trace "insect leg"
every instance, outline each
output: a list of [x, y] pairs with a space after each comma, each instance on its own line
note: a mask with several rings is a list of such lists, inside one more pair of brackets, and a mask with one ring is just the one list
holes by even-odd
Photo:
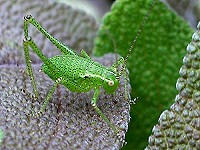
[[113, 70], [114, 69], [118, 68], [118, 66], [124, 62], [124, 58], [122, 56], [120, 59], [113, 64], [112, 65], [110, 68]]
[[126, 69], [124, 69], [122, 73], [121, 71], [121, 75], [123, 75], [124, 80], [124, 84], [125, 96], [125, 100], [129, 102], [130, 104], [132, 100], [131, 99], [128, 93], [128, 80], [127, 82], [128, 78], [128, 74]]
[[38, 94], [39, 96], [35, 81], [33, 74], [33, 70], [32, 69], [30, 56], [28, 46], [28, 44], [25, 39], [23, 42], [24, 50], [24, 52], [26, 64], [27, 70], [30, 77], [31, 82], [36, 99], [37, 97], [38, 99]]
[[47, 97], [46, 97], [44, 102], [41, 108], [40, 109], [39, 113], [37, 114], [41, 115], [44, 111], [45, 110], [47, 105], [55, 90], [57, 86], [62, 80], [62, 78], [58, 78], [55, 82], [51, 89], [48, 91]]
[[51, 35], [36, 21], [31, 15], [28, 15], [24, 17], [24, 34], [25, 38], [28, 38], [28, 26], [30, 22], [33, 26], [34, 26], [47, 38], [60, 50], [63, 54], [67, 55], [71, 54], [69, 55], [77, 55], [74, 51], [64, 44], [55, 38]]
[[29, 52], [29, 47], [28, 49], [29, 45], [35, 53], [39, 56], [42, 61], [46, 64], [53, 70], [57, 70], [55, 66], [51, 63], [49, 59], [45, 56], [43, 54], [41, 51], [34, 42], [31, 38], [32, 37], [27, 37], [27, 38], [25, 37], [23, 41], [24, 51], [26, 62], [27, 67], [28, 71], [31, 81], [32, 86], [36, 97], [38, 97], [38, 92], [36, 86], [35, 80], [33, 75], [33, 71], [32, 70], [30, 57]]
[[125, 95], [125, 99], [126, 101], [130, 101], [130, 99], [128, 93], [128, 85], [127, 87], [128, 83], [128, 80], [127, 82], [128, 76], [126, 69], [120, 70], [123, 71], [118, 73], [117, 70], [118, 66], [124, 63], [124, 58], [122, 57], [110, 67], [112, 70], [116, 70], [118, 76], [119, 78], [122, 74], [124, 78], [124, 83]]
[[118, 130], [109, 120], [102, 112], [97, 106], [96, 104], [98, 96], [99, 96], [100, 90], [99, 88], [95, 88], [94, 91], [94, 95], [92, 99], [91, 103], [95, 110], [106, 122], [107, 123], [108, 123], [115, 133], [118, 134]]
[[125, 100], [127, 101], [131, 101], [128, 93], [128, 80], [127, 82], [128, 78], [128, 75], [126, 69], [124, 72], [124, 82], [125, 96]]

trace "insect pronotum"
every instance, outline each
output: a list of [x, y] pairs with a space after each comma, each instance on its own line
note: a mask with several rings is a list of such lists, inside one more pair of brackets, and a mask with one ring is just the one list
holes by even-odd
[[[94, 88], [94, 94], [91, 100], [91, 104], [94, 108], [97, 113], [106, 121], [116, 134], [119, 132], [118, 128], [113, 125], [105, 115], [101, 111], [96, 104], [98, 97], [100, 93], [100, 87], [103, 87], [107, 93], [111, 93], [115, 92], [119, 85], [120, 80], [120, 76], [124, 75], [125, 82], [126, 80], [126, 64], [127, 60], [142, 29], [148, 17], [153, 5], [153, 0], [148, 11], [142, 23], [139, 28], [139, 29], [125, 58], [122, 57], [118, 60], [110, 67], [108, 68], [94, 61], [88, 56], [86, 52], [82, 50], [80, 56], [61, 42], [48, 33], [31, 15], [24, 16], [24, 38], [23, 42], [26, 65], [36, 99], [39, 94], [38, 94], [30, 60], [29, 47], [36, 53], [43, 63], [41, 70], [49, 76], [55, 82], [51, 88], [48, 92], [43, 104], [38, 113], [40, 116], [44, 111], [56, 88], [58, 84], [62, 84], [72, 92], [87, 92]], [[37, 29], [57, 47], [61, 51], [63, 55], [56, 56], [49, 58], [43, 55], [42, 51], [39, 49], [33, 40], [28, 34], [28, 27], [29, 23], [33, 25]], [[123, 65], [120, 70], [117, 69], [119, 65]], [[125, 89], [125, 93], [127, 94], [127, 89]], [[125, 94], [125, 98], [129, 97]]]

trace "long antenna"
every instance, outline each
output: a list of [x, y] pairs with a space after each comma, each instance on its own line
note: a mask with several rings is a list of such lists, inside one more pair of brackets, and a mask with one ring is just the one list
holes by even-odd
[[[114, 41], [114, 37], [112, 33], [107, 29], [104, 30], [107, 32], [105, 32], [108, 36], [109, 38], [112, 42], [114, 48], [115, 56], [115, 64], [116, 62], [117, 63], [118, 59], [118, 57], [116, 49], [117, 49], [116, 42]], [[117, 70], [118, 68], [117, 64], [116, 65], [116, 68], [117, 72], [119, 71]]]
[[140, 24], [139, 29], [137, 32], [137, 33], [133, 41], [131, 46], [128, 51], [124, 61], [124, 64], [123, 64], [121, 69], [119, 73], [119, 77], [120, 76], [122, 75], [124, 70], [125, 70], [125, 68], [128, 58], [132, 51], [137, 40], [147, 21], [151, 11], [152, 11], [152, 9], [156, 0], [152, 0], [151, 4], [150, 5], [147, 13], [144, 18], [143, 22]]
[[[116, 49], [117, 49], [116, 42], [114, 41], [114, 37], [113, 34], [109, 30], [107, 32], [110, 39], [112, 40], [113, 46], [114, 47], [114, 52], [115, 52], [115, 62], [117, 62], [118, 60], [117, 52]], [[117, 66], [116, 66], [117, 67]], [[117, 68], [116, 69], [117, 69]]]

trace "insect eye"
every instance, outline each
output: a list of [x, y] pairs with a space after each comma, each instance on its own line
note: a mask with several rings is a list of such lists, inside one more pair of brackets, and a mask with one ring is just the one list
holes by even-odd
[[114, 84], [114, 81], [110, 80], [109, 82], [108, 80], [108, 85], [111, 86], [115, 85]]

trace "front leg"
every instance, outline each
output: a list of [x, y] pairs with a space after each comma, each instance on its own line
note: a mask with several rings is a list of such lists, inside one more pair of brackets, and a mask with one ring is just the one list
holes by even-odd
[[121, 69], [120, 72], [117, 70], [120, 65], [122, 64], [123, 65], [125, 60], [124, 59], [122, 56], [118, 61], [113, 64], [110, 68], [116, 72], [117, 76], [116, 79], [118, 77], [119, 78], [122, 74], [124, 78], [124, 82], [125, 96], [125, 100], [129, 102], [130, 103], [132, 103], [132, 101], [129, 97], [128, 90], [128, 83], [127, 78], [128, 80], [128, 75], [126, 69], [125, 68], [127, 67], [123, 66], [121, 67], [125, 67]]
[[112, 65], [110, 68], [115, 71], [119, 71], [117, 70], [119, 66], [120, 65], [124, 63], [124, 58], [122, 57], [113, 64]]
[[98, 97], [100, 92], [100, 88], [94, 88], [94, 95], [92, 99], [91, 103], [97, 113], [107, 122], [116, 134], [118, 134], [119, 131], [118, 130], [109, 120], [102, 112], [97, 106], [96, 104], [97, 100]]

